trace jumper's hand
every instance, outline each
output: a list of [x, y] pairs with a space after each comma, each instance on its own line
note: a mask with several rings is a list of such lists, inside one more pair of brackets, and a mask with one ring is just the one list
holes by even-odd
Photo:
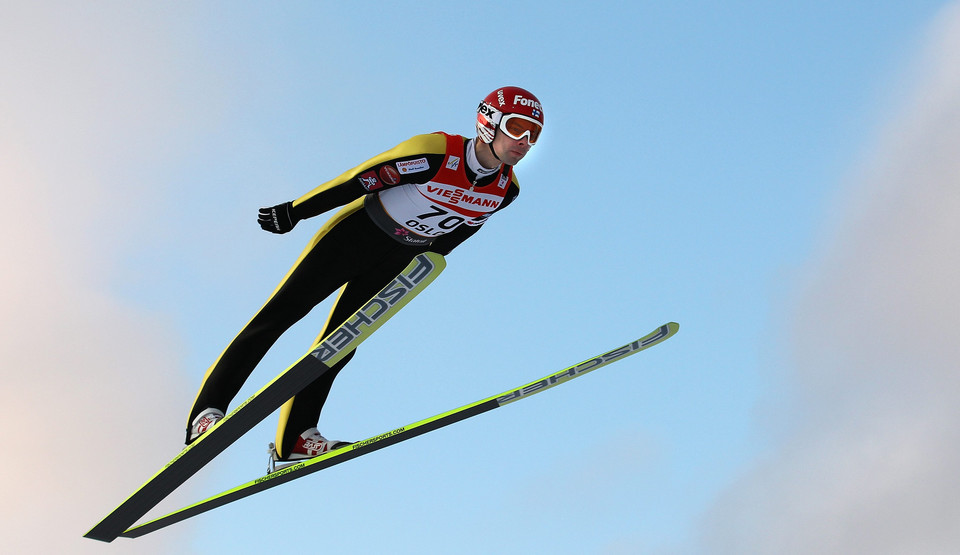
[[292, 202], [288, 202], [269, 208], [259, 208], [258, 222], [263, 229], [270, 232], [280, 234], [290, 232], [299, 220], [293, 215], [292, 206]]

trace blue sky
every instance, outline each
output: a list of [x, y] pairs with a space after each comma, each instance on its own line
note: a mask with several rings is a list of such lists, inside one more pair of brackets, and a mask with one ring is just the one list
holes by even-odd
[[[667, 320], [680, 322], [681, 333], [663, 345], [550, 392], [306, 478], [139, 540], [117, 540], [114, 552], [241, 552], [303, 548], [348, 553], [530, 553], [640, 553], [737, 552], [714, 532], [719, 510], [794, 438], [802, 395], [793, 386], [804, 303], [828, 252], [843, 241], [845, 215], [862, 167], [923, 80], [921, 58], [949, 4], [945, 2], [700, 2], [683, 3], [492, 2], [470, 7], [445, 2], [381, 3], [25, 3], [3, 8], [0, 47], [14, 55], [0, 64], [6, 83], [0, 95], [6, 161], [2, 184], [15, 211], [7, 255], [21, 262], [8, 276], [7, 323], [19, 330], [3, 347], [21, 363], [4, 370], [5, 390], [25, 389], [25, 407], [56, 406], [41, 422], [54, 427], [67, 420], [84, 483], [60, 509], [74, 528], [50, 544], [72, 550], [103, 548], [78, 537], [179, 450], [183, 422], [205, 369], [272, 291], [325, 216], [303, 222], [287, 236], [263, 233], [254, 221], [257, 208], [290, 200], [412, 135], [439, 130], [469, 135], [478, 101], [496, 87], [511, 83], [533, 90], [544, 104], [546, 127], [541, 141], [517, 169], [523, 191], [518, 201], [450, 256], [443, 276], [366, 345], [338, 379], [320, 426], [326, 436], [355, 441], [500, 392], [636, 339]], [[276, 424], [272, 416], [185, 486], [158, 514], [259, 476]], [[327, 316], [325, 303], [278, 342], [237, 399], [245, 398], [304, 352]], [[53, 393], [28, 371], [51, 337], [75, 338], [56, 348], [81, 359], [67, 378], [53, 354], [42, 357], [55, 383], [78, 384]], [[23, 531], [36, 526], [41, 509], [23, 512]], [[50, 472], [71, 473], [67, 463], [51, 463]], [[25, 312], [36, 325], [16, 324]]]

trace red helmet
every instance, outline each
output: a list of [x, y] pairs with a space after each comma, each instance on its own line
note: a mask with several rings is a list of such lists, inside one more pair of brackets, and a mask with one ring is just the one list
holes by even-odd
[[497, 129], [504, 131], [508, 136], [518, 140], [526, 136], [531, 145], [536, 142], [543, 125], [543, 110], [538, 98], [528, 91], [518, 87], [508, 86], [496, 90], [487, 95], [479, 105], [476, 125], [479, 138], [486, 143], [491, 143], [494, 139]]

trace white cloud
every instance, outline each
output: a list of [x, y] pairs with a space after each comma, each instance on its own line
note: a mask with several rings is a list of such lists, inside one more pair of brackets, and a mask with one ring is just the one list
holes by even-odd
[[852, 180], [829, 248], [814, 262], [791, 317], [791, 372], [786, 381], [789, 389], [776, 409], [786, 428], [779, 447], [720, 498], [707, 517], [702, 544], [712, 553], [945, 553], [960, 550], [960, 415], [960, 345], [955, 336], [960, 327], [960, 126], [960, 5], [954, 3], [942, 12], [931, 29], [929, 44], [915, 73], [919, 84], [901, 114], [887, 125], [875, 148]]

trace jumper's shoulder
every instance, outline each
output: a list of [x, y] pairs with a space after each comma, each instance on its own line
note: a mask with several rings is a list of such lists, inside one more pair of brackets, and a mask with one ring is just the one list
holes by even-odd
[[431, 133], [427, 134], [416, 135], [402, 142], [385, 154], [394, 158], [400, 158], [406, 156], [415, 155], [446, 154], [447, 140], [445, 135], [440, 133]]

